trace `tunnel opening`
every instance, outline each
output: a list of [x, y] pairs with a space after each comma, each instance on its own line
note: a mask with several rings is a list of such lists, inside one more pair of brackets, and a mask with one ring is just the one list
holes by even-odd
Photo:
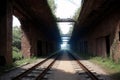
[[63, 42], [61, 45], [61, 50], [69, 50], [70, 48], [68, 43], [67, 42]]
[[14, 62], [18, 60], [21, 60], [22, 59], [21, 46], [21, 34], [22, 36], [21, 28], [21, 24], [19, 20], [16, 16], [13, 15], [13, 19], [12, 28], [12, 58]]
[[73, 28], [73, 24], [75, 23], [72, 22], [59, 22], [57, 23], [59, 28], [59, 29], [62, 40], [61, 49], [64, 50], [69, 50], [69, 46], [70, 46], [68, 43], [70, 39], [72, 32]]

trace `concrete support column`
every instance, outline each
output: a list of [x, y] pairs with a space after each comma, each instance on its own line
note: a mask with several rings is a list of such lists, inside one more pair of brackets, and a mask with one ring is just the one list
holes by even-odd
[[21, 25], [22, 31], [21, 43], [21, 47], [22, 53], [24, 58], [26, 58], [30, 57], [31, 53], [30, 51], [31, 47], [30, 40], [30, 29], [29, 25], [26, 21], [22, 21]]
[[0, 8], [1, 13], [0, 11], [0, 38], [1, 36], [0, 43], [0, 65], [9, 64], [13, 63], [12, 62], [12, 7], [11, 0], [2, 0], [0, 3], [1, 7]]
[[37, 46], [38, 36], [37, 38], [38, 34], [37, 32], [38, 32], [36, 27], [34, 26], [36, 25], [30, 24], [30, 43], [31, 47], [30, 52], [31, 52], [31, 56], [37, 55]]
[[41, 49], [40, 45], [41, 47], [41, 41], [39, 41], [37, 37], [38, 35], [38, 33], [36, 32], [38, 32], [35, 26], [30, 22], [27, 21], [29, 20], [20, 21], [22, 22], [21, 26], [22, 24], [21, 28], [22, 26], [22, 35], [21, 44], [23, 56], [26, 58], [29, 57], [36, 55], [40, 55], [41, 54], [40, 49], [41, 51], [40, 47]]

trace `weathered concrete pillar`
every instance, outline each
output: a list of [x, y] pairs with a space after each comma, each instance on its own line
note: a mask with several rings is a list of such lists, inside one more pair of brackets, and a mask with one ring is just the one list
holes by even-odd
[[22, 24], [21, 29], [22, 27], [22, 36], [21, 43], [22, 51], [23, 55], [25, 58], [33, 56], [41, 56], [42, 52], [42, 49], [41, 51], [42, 47], [41, 48], [42, 44], [41, 40], [38, 39], [38, 36], [41, 36], [38, 34], [38, 30], [35, 25], [30, 22], [27, 21], [29, 20], [25, 20], [20, 22], [22, 22], [21, 26]]
[[21, 44], [21, 50], [24, 58], [26, 58], [30, 57], [31, 53], [30, 51], [31, 47], [30, 42], [30, 27], [28, 26], [30, 26], [28, 22], [26, 21], [22, 21], [21, 25], [22, 31]]
[[2, 0], [0, 3], [1, 7], [0, 8], [0, 38], [1, 36], [0, 43], [0, 65], [9, 64], [13, 63], [12, 62], [12, 5], [11, 0]]
[[38, 30], [37, 32], [38, 29], [36, 27], [36, 25], [35, 27], [32, 23], [30, 26], [30, 43], [31, 47], [30, 52], [31, 52], [31, 56], [34, 56], [35, 55], [36, 57], [37, 53], [37, 45], [38, 37], [37, 39], [38, 33], [37, 34]]

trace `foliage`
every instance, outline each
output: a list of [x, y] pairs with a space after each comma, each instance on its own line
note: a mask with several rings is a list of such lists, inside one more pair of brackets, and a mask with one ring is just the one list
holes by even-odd
[[36, 61], [37, 60], [39, 59], [36, 57], [30, 57], [32, 58], [28, 58], [16, 61], [15, 64], [18, 66], [22, 64], [28, 63], [32, 63]]
[[115, 63], [112, 59], [108, 58], [97, 57], [93, 57], [89, 60], [97, 64], [103, 68], [103, 70], [104, 68], [106, 72], [107, 71], [111, 76], [113, 78], [116, 80], [119, 80], [120, 78], [120, 63]]
[[22, 55], [19, 50], [15, 47], [13, 47], [13, 52], [12, 50], [13, 56], [13, 61], [21, 60], [22, 59]]
[[120, 73], [120, 64], [114, 62], [112, 59], [108, 58], [96, 57], [91, 58], [90, 60], [99, 64], [103, 65], [104, 68], [105, 66], [105, 68], [110, 70], [107, 71], [114, 72], [119, 71]]
[[54, 0], [47, 0], [49, 5], [52, 10], [53, 13], [55, 13], [56, 9], [56, 5]]
[[106, 57], [102, 57], [94, 56], [90, 54], [81, 53], [77, 52], [78, 53], [73, 52], [76, 54], [77, 54], [83, 59], [89, 60], [89, 61], [93, 62], [93, 63], [98, 65], [107, 72], [110, 76], [111, 77], [115, 80], [119, 80], [120, 78], [120, 61], [117, 62], [119, 63], [115, 63], [111, 58]]
[[16, 61], [22, 59], [22, 54], [20, 53], [21, 47], [21, 31], [19, 27], [15, 26], [13, 28], [13, 39], [12, 43], [13, 49], [12, 54], [13, 52], [13, 61]]
[[17, 48], [20, 49], [21, 49], [21, 31], [19, 27], [15, 26], [14, 28], [13, 26], [13, 40], [12, 45]]

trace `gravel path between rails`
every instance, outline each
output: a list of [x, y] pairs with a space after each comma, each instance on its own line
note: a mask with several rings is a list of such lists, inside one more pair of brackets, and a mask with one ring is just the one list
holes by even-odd
[[54, 80], [81, 80], [77, 78], [79, 77], [78, 76], [75, 71], [70, 61], [70, 58], [69, 58], [67, 53], [63, 53], [63, 56], [62, 56], [58, 66], [56, 67], [54, 72], [53, 79]]

